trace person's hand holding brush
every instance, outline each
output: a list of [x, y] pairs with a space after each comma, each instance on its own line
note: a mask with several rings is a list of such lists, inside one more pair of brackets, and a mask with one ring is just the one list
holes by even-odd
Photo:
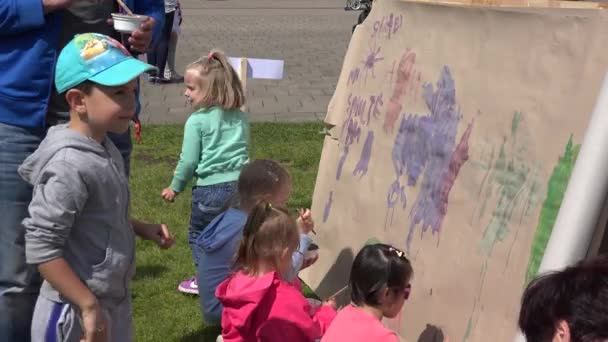
[[310, 209], [299, 209], [298, 214], [297, 224], [299, 229], [302, 234], [309, 234], [307, 233], [313, 232], [313, 234], [317, 234], [316, 233], [314, 229], [314, 220], [312, 219], [312, 215]]
[[323, 305], [329, 306], [335, 310], [337, 310], [337, 303], [335, 297], [331, 297], [329, 298], [323, 302]]

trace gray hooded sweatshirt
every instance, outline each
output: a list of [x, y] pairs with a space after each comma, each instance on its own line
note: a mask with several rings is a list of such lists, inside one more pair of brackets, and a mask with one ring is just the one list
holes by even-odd
[[[29, 216], [23, 222], [26, 229], [26, 259], [29, 264], [39, 264], [63, 257], [77, 275], [107, 307], [121, 304], [129, 295], [129, 284], [135, 270], [135, 237], [129, 218], [129, 189], [120, 152], [107, 137], [102, 144], [62, 125], [52, 127], [38, 149], [26, 159], [19, 169], [20, 176], [33, 186], [33, 198], [29, 206]], [[41, 287], [41, 295], [53, 301], [67, 302], [46, 280]]]

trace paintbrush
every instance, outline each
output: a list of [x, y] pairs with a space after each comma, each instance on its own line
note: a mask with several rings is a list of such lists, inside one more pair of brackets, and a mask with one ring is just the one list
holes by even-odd
[[[303, 224], [305, 219], [304, 220], [305, 209], [302, 208], [298, 210], [299, 216], [302, 220]], [[316, 231], [314, 230], [314, 226], [311, 231], [316, 235]]]
[[125, 3], [121, 0], [116, 0], [119, 5], [128, 15], [132, 16], [134, 15], [133, 13]]
[[[366, 246], [369, 245], [381, 243], [378, 239], [374, 238], [371, 238], [367, 240], [364, 245]], [[338, 295], [345, 291], [348, 288], [348, 284], [346, 285], [331, 296], [327, 298], [334, 298]]]
[[345, 286], [329, 297], [330, 298], [334, 298], [343, 292], [347, 289], [348, 289], [348, 285]]

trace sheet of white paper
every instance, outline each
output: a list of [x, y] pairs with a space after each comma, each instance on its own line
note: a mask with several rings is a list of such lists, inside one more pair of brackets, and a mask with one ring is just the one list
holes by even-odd
[[[268, 79], [279, 80], [283, 78], [284, 60], [279, 60], [265, 59], [247, 58], [248, 66], [247, 77], [251, 79]], [[235, 57], [229, 57], [229, 62], [238, 73], [240, 69], [241, 58]]]

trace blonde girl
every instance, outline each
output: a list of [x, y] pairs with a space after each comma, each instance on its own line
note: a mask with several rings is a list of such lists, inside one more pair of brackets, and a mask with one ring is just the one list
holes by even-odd
[[[248, 160], [249, 123], [246, 114], [239, 110], [246, 100], [240, 80], [224, 54], [218, 51], [213, 51], [206, 56], [199, 59], [187, 66], [185, 73], [185, 95], [188, 101], [195, 109], [185, 124], [182, 151], [170, 186], [162, 190], [162, 197], [170, 202], [183, 191], [192, 178], [196, 178], [195, 185], [192, 190], [192, 208], [189, 229], [189, 243], [192, 250], [195, 268], [198, 264], [197, 255], [194, 251], [196, 240], [204, 228], [219, 214], [227, 201], [236, 191], [236, 182], [242, 169]], [[183, 293], [198, 294], [198, 279], [194, 276], [179, 283], [178, 290]]]

